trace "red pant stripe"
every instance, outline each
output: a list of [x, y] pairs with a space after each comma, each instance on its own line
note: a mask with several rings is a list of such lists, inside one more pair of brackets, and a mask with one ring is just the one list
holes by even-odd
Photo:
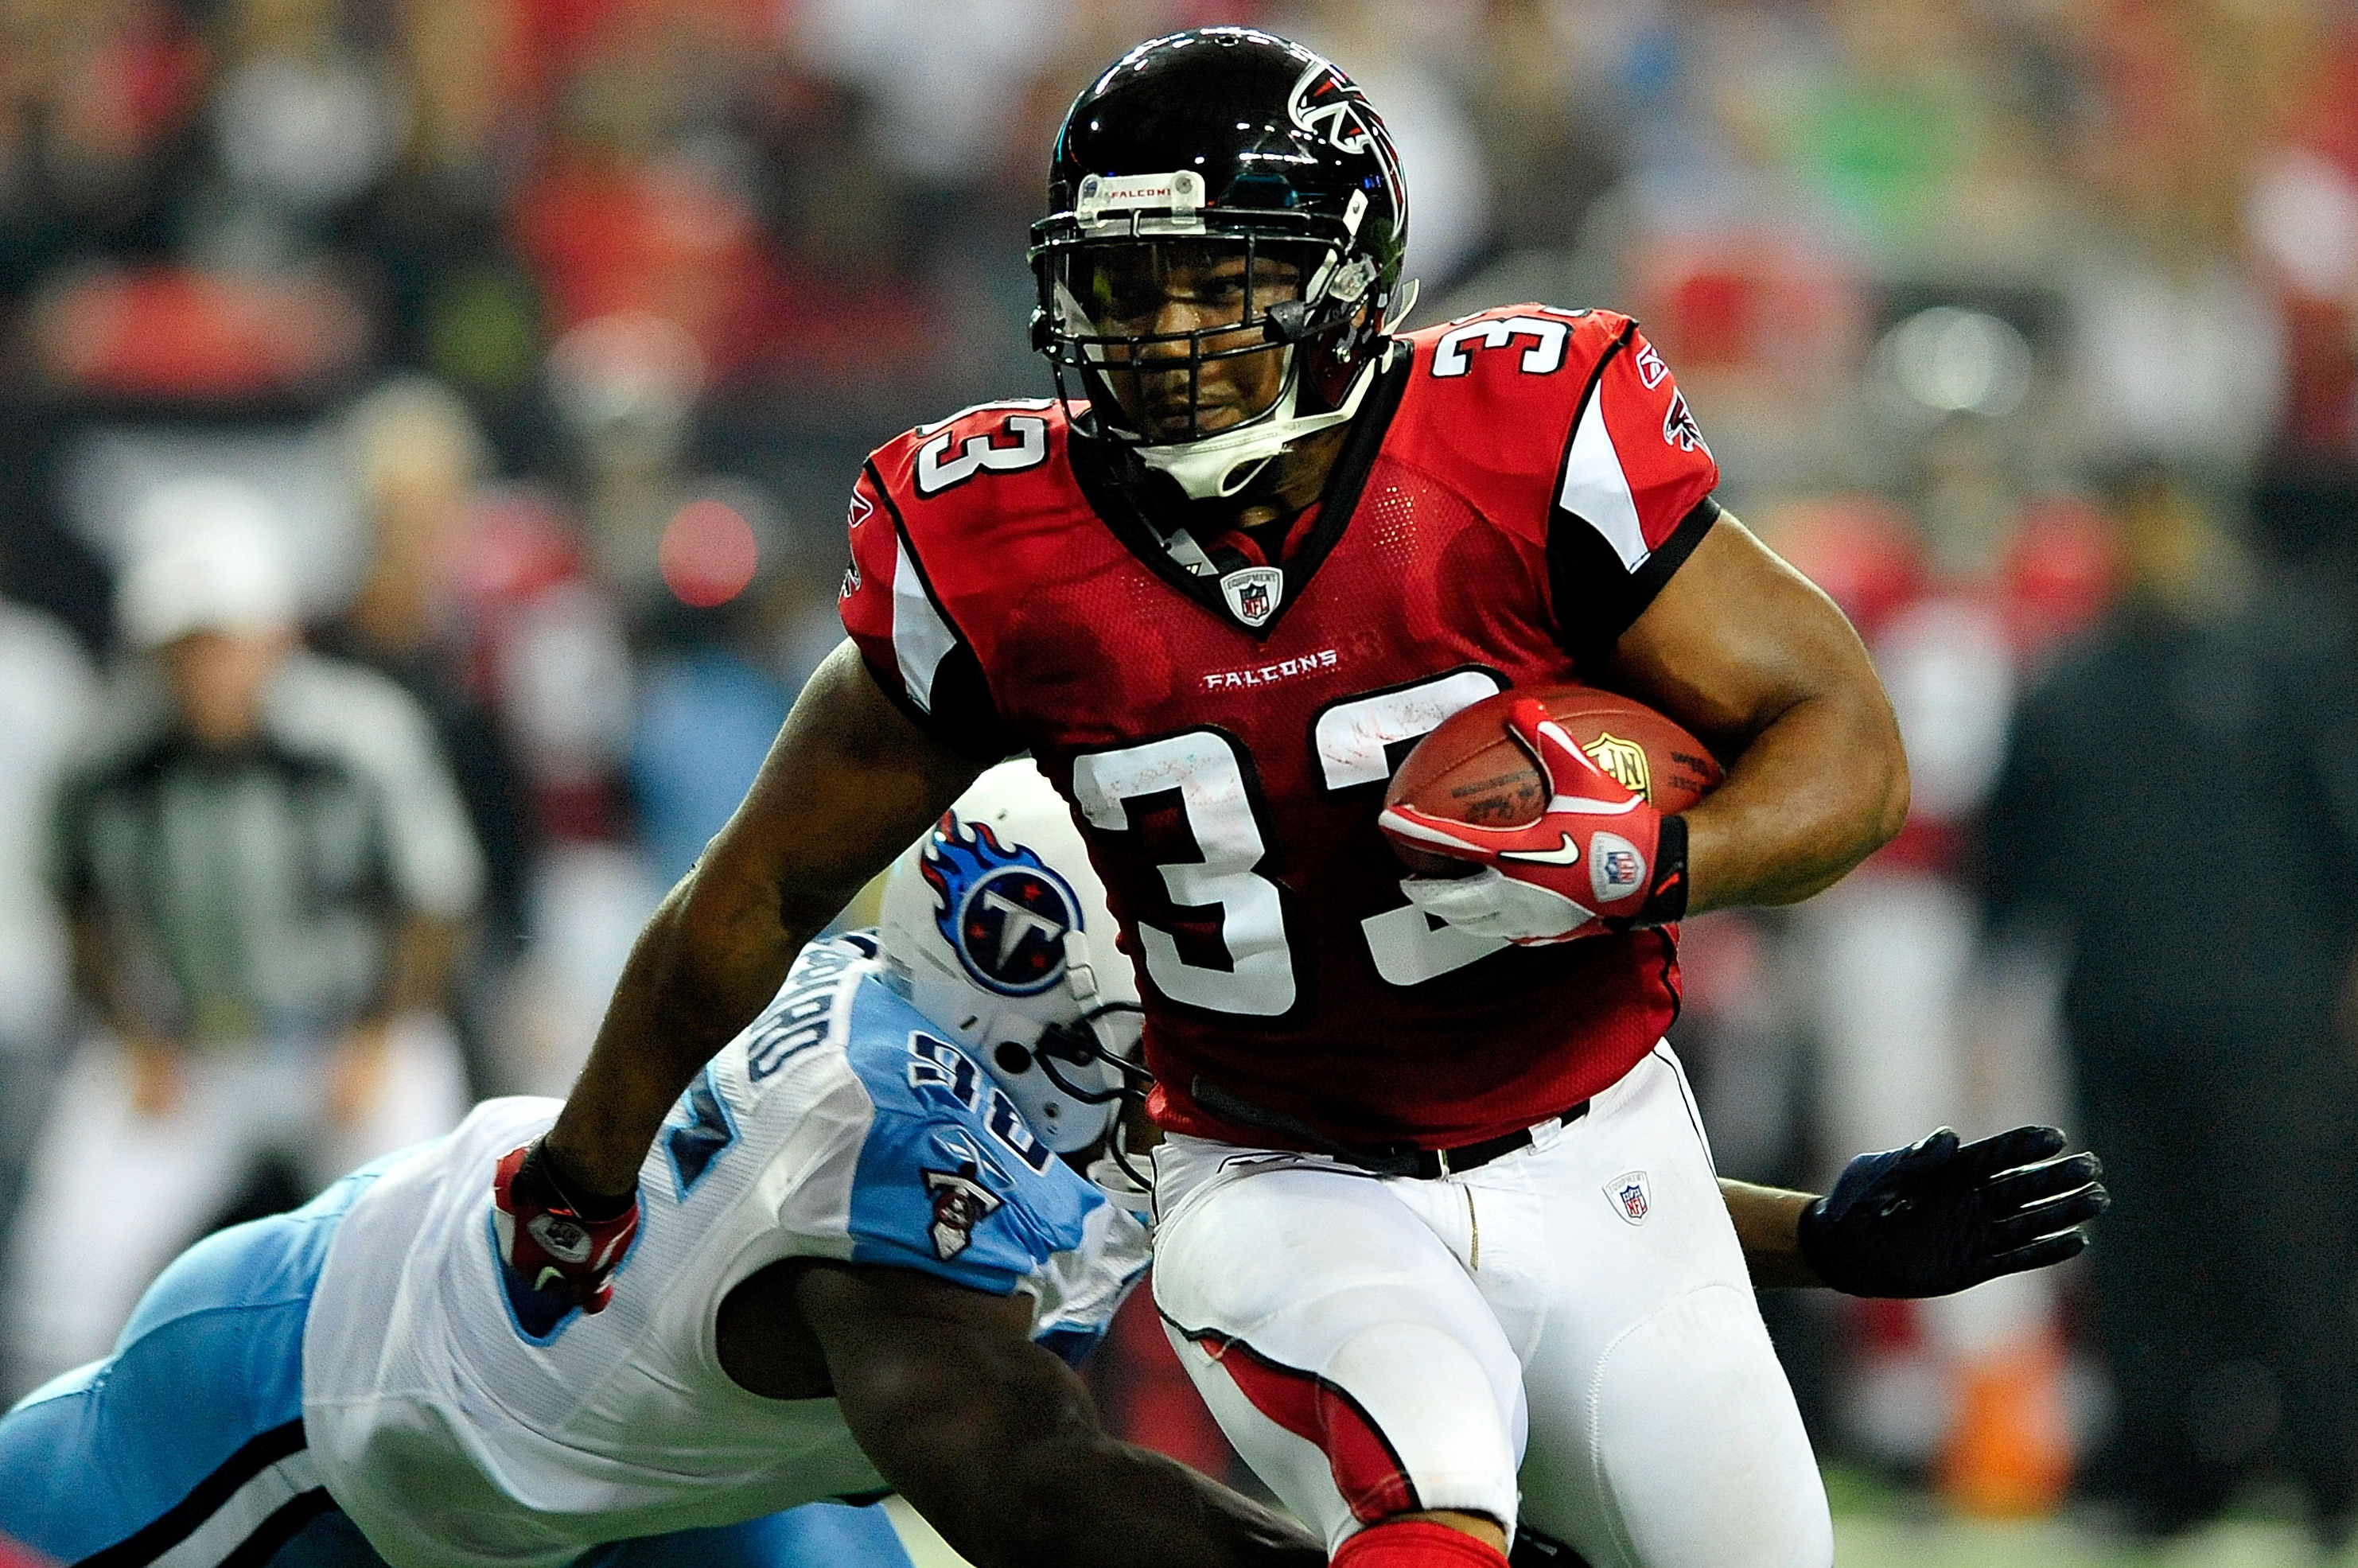
[[1317, 1445], [1327, 1455], [1336, 1487], [1357, 1519], [1367, 1523], [1422, 1509], [1416, 1491], [1390, 1441], [1349, 1392], [1314, 1374], [1273, 1361], [1241, 1340], [1210, 1330], [1193, 1330], [1172, 1325], [1217, 1361], [1249, 1403], [1279, 1426]]

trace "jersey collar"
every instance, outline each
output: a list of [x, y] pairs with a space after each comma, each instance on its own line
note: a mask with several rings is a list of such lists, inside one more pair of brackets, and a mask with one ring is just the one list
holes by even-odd
[[1308, 535], [1282, 565], [1248, 570], [1277, 573], [1277, 599], [1273, 610], [1257, 625], [1239, 612], [1217, 569], [1201, 546], [1182, 529], [1167, 534], [1151, 519], [1132, 490], [1114, 470], [1115, 455], [1106, 442], [1075, 435], [1069, 446], [1071, 470], [1087, 503], [1130, 553], [1168, 583], [1219, 619], [1259, 641], [1266, 641], [1308, 586], [1310, 579], [1345, 532], [1405, 390], [1414, 356], [1398, 341], [1346, 440], [1322, 493]]

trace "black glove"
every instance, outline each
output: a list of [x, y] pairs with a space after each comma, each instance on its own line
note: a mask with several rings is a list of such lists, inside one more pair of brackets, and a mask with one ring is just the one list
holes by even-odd
[[2097, 1156], [2088, 1152], [2057, 1159], [2066, 1139], [2054, 1127], [2027, 1126], [1962, 1146], [1955, 1131], [1944, 1126], [1908, 1148], [1858, 1155], [1848, 1164], [1831, 1193], [1810, 1205], [1799, 1217], [1798, 1239], [1802, 1258], [1833, 1289], [1861, 1297], [1917, 1298], [1953, 1293], [2003, 1274], [2048, 1266], [2075, 1256], [2088, 1245], [2084, 1226], [2110, 1206]]

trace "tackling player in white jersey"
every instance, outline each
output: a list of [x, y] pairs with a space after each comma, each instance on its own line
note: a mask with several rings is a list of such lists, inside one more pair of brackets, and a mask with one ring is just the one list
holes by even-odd
[[[1294, 1526], [1179, 1465], [1105, 1435], [1065, 1361], [1094, 1343], [1147, 1261], [1141, 1217], [1072, 1165], [1109, 1132], [1122, 1054], [1135, 1039], [1136, 992], [1069, 816], [1026, 762], [986, 776], [894, 871], [886, 944], [855, 935], [809, 946], [773, 1001], [686, 1093], [641, 1171], [642, 1215], [595, 1313], [502, 1262], [515, 1228], [493, 1198], [492, 1168], [551, 1122], [554, 1100], [488, 1101], [449, 1137], [352, 1173], [298, 1212], [222, 1233], [187, 1252], [152, 1289], [111, 1358], [54, 1381], [0, 1420], [0, 1530], [66, 1563], [485, 1567], [906, 1563], [879, 1510], [797, 1506], [899, 1490], [974, 1562], [1316, 1564], [1324, 1553]], [[616, 1236], [594, 1220], [568, 1228], [539, 1216], [533, 1235], [559, 1252]]]

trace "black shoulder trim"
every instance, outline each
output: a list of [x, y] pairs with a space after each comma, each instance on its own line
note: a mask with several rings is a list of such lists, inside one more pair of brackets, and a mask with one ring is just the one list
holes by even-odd
[[1566, 514], [1552, 515], [1547, 544], [1550, 581], [1560, 642], [1592, 679], [1609, 657], [1616, 643], [1650, 604], [1721, 514], [1717, 501], [1706, 495], [1632, 574], [1603, 535], [1586, 524], [1561, 525]]
[[1646, 609], [1691, 555], [1724, 511], [1714, 496], [1707, 493], [1677, 524], [1666, 540], [1649, 556], [1630, 579], [1635, 602], [1632, 621]]
[[[1006, 737], [1002, 727], [997, 739], [988, 739], [922, 708], [901, 688], [897, 672], [880, 672], [863, 653], [861, 663], [880, 693], [928, 738], [962, 756], [987, 765], [1003, 761], [1022, 750], [1022, 744]], [[961, 644], [945, 658], [936, 678], [935, 690], [941, 691], [943, 676], [951, 673], [954, 659], [975, 666], [975, 681], [979, 685], [979, 668], [970, 651]], [[1003, 742], [1008, 750], [994, 749]]]
[[862, 467], [893, 525], [900, 549], [906, 554], [929, 604], [951, 634], [952, 646], [933, 673], [931, 709], [920, 707], [902, 687], [897, 669], [890, 677], [869, 664], [869, 674], [883, 692], [926, 733], [964, 756], [991, 764], [1024, 750], [1024, 743], [1012, 735], [997, 708], [979, 660], [966, 634], [946, 610], [910, 536], [904, 517], [871, 458]]

